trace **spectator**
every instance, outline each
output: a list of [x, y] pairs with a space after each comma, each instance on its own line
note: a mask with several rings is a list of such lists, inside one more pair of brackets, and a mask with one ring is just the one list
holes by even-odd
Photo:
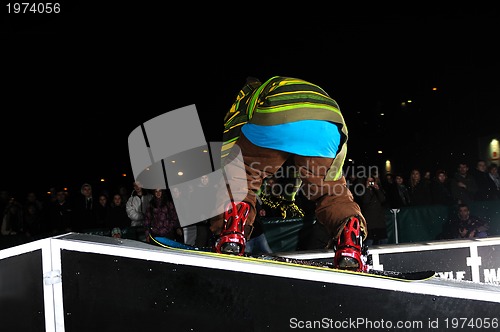
[[26, 198], [24, 205], [26, 207], [30, 205], [34, 205], [39, 212], [43, 212], [44, 206], [43, 202], [39, 200], [35, 192], [33, 191], [31, 191], [27, 193]]
[[126, 202], [128, 199], [130, 195], [130, 192], [126, 186], [122, 185], [121, 184], [118, 188], [117, 192], [121, 195], [122, 201], [122, 202]]
[[130, 226], [131, 221], [127, 214], [126, 209], [125, 203], [123, 202], [122, 197], [119, 193], [115, 193], [113, 196], [108, 213], [107, 223], [106, 227], [110, 229], [117, 228], [121, 230], [122, 234], [124, 229]]
[[74, 213], [76, 225], [73, 228], [74, 231], [82, 232], [88, 229], [92, 229], [97, 227], [97, 222], [96, 211], [97, 203], [94, 198], [92, 186], [88, 183], [84, 183], [80, 189], [80, 195], [71, 203], [74, 209]]
[[183, 235], [182, 230], [172, 197], [169, 191], [162, 189], [155, 189], [153, 198], [151, 200], [145, 215], [144, 223], [146, 238], [146, 242], [153, 244], [157, 243], [151, 240], [150, 235], [154, 238], [159, 237], [164, 237], [182, 243]]
[[476, 167], [472, 173], [473, 176], [477, 185], [477, 190], [474, 197], [475, 201], [484, 201], [496, 199], [496, 194], [495, 192], [496, 188], [495, 184], [489, 174], [485, 160], [477, 160]]
[[408, 187], [409, 194], [410, 200], [410, 205], [415, 206], [427, 205], [431, 204], [431, 195], [430, 188], [429, 184], [427, 180], [422, 179], [420, 171], [417, 169], [412, 169], [410, 175], [410, 179]]
[[140, 241], [145, 241], [146, 239], [145, 231], [144, 226], [144, 222], [145, 216], [149, 206], [149, 203], [153, 197], [151, 193], [144, 189], [142, 185], [139, 181], [135, 181], [133, 184], [134, 189], [126, 204], [126, 211], [129, 218], [131, 222], [130, 226], [135, 234], [134, 238]]
[[4, 211], [2, 215], [1, 232], [2, 235], [15, 235], [23, 233], [23, 211], [22, 206], [15, 198], [11, 198]]
[[4, 211], [1, 222], [0, 228], [1, 232], [0, 241], [0, 249], [14, 246], [19, 245], [28, 241], [24, 233], [23, 216], [23, 211], [22, 206], [15, 198], [11, 198]]
[[424, 171], [423, 175], [422, 180], [428, 184], [430, 186], [432, 180], [432, 176], [431, 171], [427, 170], [425, 171]]
[[23, 210], [24, 226], [26, 235], [32, 240], [38, 239], [41, 234], [44, 227], [46, 223], [46, 210], [45, 205], [42, 201], [38, 200], [36, 193], [33, 191], [29, 191], [26, 196], [26, 199], [23, 205]]
[[451, 180], [451, 190], [454, 201], [454, 204], [469, 204], [474, 201], [474, 198], [477, 191], [477, 184], [474, 177], [469, 173], [469, 165], [465, 162], [460, 162], [458, 166], [457, 171], [454, 176]]
[[42, 230], [48, 231], [47, 224], [49, 223], [50, 217], [50, 207], [54, 205], [57, 201], [57, 189], [54, 187], [50, 187], [49, 189], [43, 197], [42, 199], [42, 203], [44, 207], [44, 213], [45, 227], [42, 227]]
[[446, 226], [445, 231], [445, 238], [453, 239], [476, 238], [483, 238], [488, 236], [487, 232], [489, 228], [488, 223], [476, 216], [470, 214], [469, 206], [463, 203], [458, 205], [458, 211], [457, 216], [449, 221]]
[[396, 209], [410, 205], [410, 197], [408, 189], [401, 174], [396, 174], [394, 179], [394, 184], [391, 188], [388, 195], [390, 200], [390, 208]]
[[7, 190], [0, 190], [0, 215], [3, 215], [7, 206], [9, 205], [11, 197], [9, 191]]
[[431, 185], [431, 194], [432, 204], [439, 205], [446, 205], [448, 206], [453, 205], [454, 202], [450, 187], [450, 182], [447, 175], [446, 171], [442, 170], [437, 170], [435, 176], [432, 180]]
[[381, 187], [381, 183], [374, 177], [370, 176], [366, 178], [363, 192], [360, 196], [361, 201], [360, 208], [367, 222], [368, 234], [365, 244], [369, 246], [373, 244], [384, 244], [388, 243], [388, 238], [386, 228], [385, 211], [384, 204], [386, 200], [386, 195]]
[[105, 193], [101, 193], [98, 198], [98, 203], [95, 208], [96, 226], [96, 227], [101, 228], [103, 228], [107, 226], [108, 222], [110, 207], [109, 203], [108, 202], [108, 197]]
[[494, 198], [496, 199], [500, 199], [500, 178], [498, 172], [498, 166], [493, 163], [488, 166], [488, 173], [494, 185], [492, 188]]
[[392, 189], [394, 185], [394, 175], [391, 173], [386, 173], [384, 178], [382, 179], [381, 180], [381, 188], [384, 192], [386, 195], [386, 204], [385, 202], [386, 207], [390, 207], [391, 202], [390, 200], [390, 196], [389, 192], [394, 189]]
[[27, 203], [23, 208], [23, 222], [25, 233], [29, 240], [29, 241], [36, 240], [41, 237], [42, 231], [42, 227], [44, 227], [45, 221], [44, 223], [42, 211], [36, 204], [32, 203]]
[[62, 189], [55, 189], [56, 197], [56, 201], [52, 203], [49, 207], [49, 221], [47, 230], [50, 236], [58, 235], [73, 231], [74, 227], [75, 220], [73, 207], [67, 198], [67, 193]]

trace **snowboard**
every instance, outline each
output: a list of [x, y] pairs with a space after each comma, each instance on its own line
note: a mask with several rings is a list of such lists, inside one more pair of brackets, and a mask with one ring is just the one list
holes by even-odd
[[285, 264], [317, 269], [328, 270], [333, 272], [360, 275], [371, 277], [381, 278], [407, 282], [416, 281], [421, 281], [429, 279], [435, 276], [436, 272], [431, 270], [419, 271], [402, 271], [380, 270], [370, 269], [366, 272], [362, 272], [339, 269], [334, 267], [333, 262], [320, 262], [312, 260], [291, 258], [268, 254], [253, 255], [247, 254], [240, 256], [225, 254], [221, 254], [216, 252], [210, 247], [199, 248], [174, 241], [164, 237], [151, 237], [150, 240], [155, 242], [158, 246], [172, 250], [194, 252], [206, 255], [221, 257], [231, 259], [239, 259], [243, 260], [256, 261], [273, 264]]

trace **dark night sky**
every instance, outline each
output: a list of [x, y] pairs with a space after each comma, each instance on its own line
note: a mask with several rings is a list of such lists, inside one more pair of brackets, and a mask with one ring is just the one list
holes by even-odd
[[[100, 175], [107, 178], [126, 172], [130, 177], [122, 181], [129, 186], [133, 180], [129, 162], [127, 139], [132, 130], [149, 119], [186, 105], [196, 104], [207, 141], [220, 141], [222, 120], [248, 75], [264, 80], [275, 75], [298, 77], [320, 85], [340, 104], [350, 132], [349, 157], [357, 162], [370, 164], [390, 158], [401, 171], [415, 165], [425, 168], [454, 167], [457, 155], [465, 151], [474, 160], [477, 136], [499, 132], [500, 120], [496, 98], [499, 94], [500, 55], [498, 49], [499, 16], [497, 9], [485, 7], [421, 8], [387, 11], [382, 8], [358, 10], [303, 10], [299, 8], [293, 12], [238, 15], [196, 15], [171, 8], [160, 12], [123, 6], [120, 10], [107, 8], [95, 11], [85, 7], [82, 1], [67, 6], [66, 15], [53, 20], [7, 16], [0, 27], [3, 47], [1, 105], [2, 174], [0, 187], [23, 193], [29, 190], [43, 191], [54, 185], [66, 185], [73, 189], [85, 181], [96, 182]], [[410, 98], [413, 102], [412, 106], [402, 110], [400, 102]], [[373, 152], [379, 149], [385, 151], [382, 157]]]

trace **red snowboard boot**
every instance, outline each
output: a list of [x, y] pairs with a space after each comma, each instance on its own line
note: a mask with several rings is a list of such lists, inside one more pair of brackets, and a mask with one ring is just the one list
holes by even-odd
[[226, 208], [224, 215], [224, 223], [223, 230], [219, 236], [215, 244], [215, 252], [242, 256], [245, 251], [246, 240], [244, 234], [245, 224], [247, 220], [250, 209], [250, 205], [244, 201], [237, 204], [230, 202]]
[[358, 217], [354, 216], [349, 218], [349, 220], [346, 224], [343, 231], [336, 241], [334, 263], [335, 267], [339, 269], [349, 270], [362, 272], [366, 272], [368, 269], [366, 253], [366, 247], [363, 246], [363, 235]]

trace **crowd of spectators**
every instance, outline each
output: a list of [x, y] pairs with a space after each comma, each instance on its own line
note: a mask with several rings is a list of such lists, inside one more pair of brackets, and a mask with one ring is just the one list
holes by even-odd
[[[123, 185], [100, 190], [95, 194], [91, 185], [84, 182], [77, 193], [52, 187], [42, 198], [34, 191], [27, 192], [23, 197], [15, 197], [7, 190], [0, 190], [0, 209], [3, 213], [1, 225], [0, 249], [39, 239], [71, 232], [89, 232], [93, 230], [100, 230], [106, 235], [121, 236], [129, 232], [129, 237], [145, 241], [144, 230], [138, 235], [133, 233], [143, 225], [139, 215], [127, 212], [127, 202], [134, 199], [138, 206], [137, 190], [132, 182], [130, 189]], [[369, 174], [363, 177], [347, 176], [347, 183], [355, 198], [366, 214], [367, 221], [372, 235], [371, 241], [386, 243], [387, 237], [381, 221], [383, 209], [400, 209], [405, 207], [431, 205], [466, 206], [475, 201], [500, 200], [500, 182], [497, 164], [488, 164], [483, 160], [478, 160], [472, 168], [465, 162], [458, 163], [455, 173], [450, 175], [444, 170], [440, 169], [432, 173], [427, 170], [423, 171], [417, 168], [411, 169], [407, 174], [395, 173], [387, 173], [382, 177], [377, 174]], [[153, 196], [153, 191], [146, 190], [147, 201], [141, 208], [145, 208]], [[311, 214], [311, 209], [304, 206], [299, 207]], [[459, 237], [458, 231], [453, 237]], [[147, 214], [144, 209], [143, 218]]]
[[[382, 187], [387, 195], [386, 207], [393, 208], [399, 208], [407, 206], [438, 205], [448, 205], [469, 204], [474, 201], [500, 200], [500, 182], [498, 172], [498, 166], [492, 162], [489, 166], [484, 160], [478, 160], [472, 169], [467, 162], [462, 162], [458, 163], [455, 173], [448, 174], [446, 170], [440, 169], [436, 170], [434, 175], [427, 171], [424, 172], [417, 168], [412, 169], [408, 175], [397, 173], [393, 174], [389, 173], [381, 180]], [[355, 179], [351, 186], [356, 183]], [[429, 174], [424, 177], [423, 174]]]
[[[154, 227], [159, 226], [146, 217], [156, 216], [158, 207], [152, 204], [149, 211], [150, 201], [154, 199], [153, 190], [144, 189], [133, 182], [130, 189], [122, 185], [114, 187], [100, 189], [96, 192], [91, 184], [83, 183], [77, 192], [61, 188], [52, 188], [42, 195], [34, 191], [27, 192], [25, 197], [16, 197], [7, 190], [0, 190], [0, 209], [3, 213], [1, 224], [0, 249], [6, 248], [44, 238], [65, 234], [70, 232], [85, 233], [116, 237], [128, 238], [141, 241], [146, 241], [146, 235], [150, 233], [145, 227]], [[170, 198], [170, 204], [172, 200], [170, 195], [165, 195]]]
[[[469, 237], [482, 237], [487, 236], [487, 222], [480, 216], [474, 216], [475, 221], [468, 226], [468, 231], [464, 234], [464, 218], [458, 218], [460, 209], [468, 209], [473, 202], [484, 201], [500, 201], [500, 182], [497, 164], [493, 163], [487, 164], [485, 160], [479, 159], [472, 167], [466, 162], [459, 162], [454, 173], [449, 175], [446, 170], [438, 169], [433, 173], [414, 168], [407, 174], [389, 173], [380, 179], [376, 173], [372, 179], [378, 184], [378, 189], [384, 193], [384, 199], [379, 202], [383, 209], [398, 209], [409, 207], [440, 205], [451, 208], [458, 213], [445, 223], [443, 233], [437, 237], [441, 239], [449, 239]], [[359, 188], [366, 187], [365, 178], [350, 177], [349, 185], [357, 202], [361, 205], [362, 209], [366, 212], [364, 191], [359, 194]], [[374, 217], [365, 216], [370, 229], [370, 223], [374, 221]], [[471, 225], [475, 225], [481, 229], [474, 231], [470, 230]]]

